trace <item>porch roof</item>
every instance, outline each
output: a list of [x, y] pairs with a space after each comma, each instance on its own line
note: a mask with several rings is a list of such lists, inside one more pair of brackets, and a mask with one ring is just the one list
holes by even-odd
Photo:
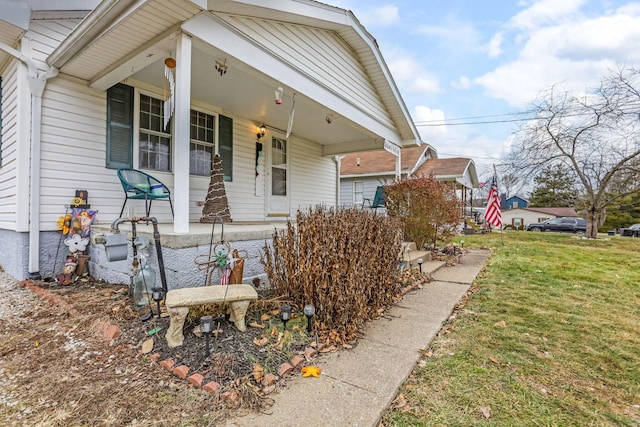
[[[359, 22], [352, 12], [311, 0], [268, 2], [256, 0], [209, 1], [203, 0], [103, 0], [93, 11], [50, 56], [47, 62], [62, 72], [88, 81], [91, 86], [104, 90], [119, 81], [132, 76], [162, 88], [162, 60], [175, 50], [175, 39], [179, 31], [203, 36], [201, 23], [208, 22], [228, 32], [229, 37], [219, 38], [220, 43], [209, 43], [205, 40], [194, 41], [192, 94], [208, 94], [212, 82], [203, 79], [197, 80], [197, 74], [214, 73], [211, 58], [225, 59], [230, 69], [224, 76], [225, 84], [216, 88], [214, 104], [225, 111], [264, 123], [277, 129], [287, 129], [289, 107], [285, 107], [276, 112], [273, 106], [275, 87], [285, 87], [285, 104], [292, 101], [295, 93], [296, 117], [295, 135], [323, 144], [325, 156], [381, 148], [385, 139], [400, 145], [408, 146], [420, 144], [419, 134], [374, 39]], [[292, 72], [282, 74], [261, 66], [258, 60], [249, 63], [239, 53], [238, 43], [252, 45], [256, 52], [268, 55], [262, 65], [268, 66], [270, 60], [284, 62], [246, 30], [265, 22], [274, 22], [297, 25], [331, 32], [355, 54], [387, 117], [383, 120], [354, 101], [340, 89], [326, 84], [291, 62], [285, 64]], [[244, 23], [247, 27], [234, 26], [233, 20]], [[296, 80], [289, 75], [298, 73], [302, 77]], [[330, 67], [330, 62], [315, 67]]]
[[[6, 47], [12, 49], [16, 49], [22, 36], [27, 31], [29, 20], [30, 10], [27, 2], [17, 2], [9, 0], [0, 0], [0, 10], [2, 10], [2, 16], [0, 16], [0, 43]], [[3, 69], [7, 62], [13, 56], [0, 47], [0, 70]]]

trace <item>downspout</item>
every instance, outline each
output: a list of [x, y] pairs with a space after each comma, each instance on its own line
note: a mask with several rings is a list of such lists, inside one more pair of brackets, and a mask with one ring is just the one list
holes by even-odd
[[337, 178], [336, 179], [336, 209], [338, 209], [340, 205], [340, 186], [341, 180], [340, 182], [341, 170], [341, 160], [346, 156], [342, 155], [343, 156], [337, 155], [339, 156], [334, 156], [334, 160], [336, 163]]
[[[29, 202], [30, 206], [29, 219], [29, 261], [28, 270], [30, 279], [37, 280], [42, 279], [39, 270], [40, 228], [40, 177], [41, 155], [42, 97], [47, 81], [58, 75], [58, 69], [54, 67], [48, 67], [47, 72], [39, 72], [35, 61], [4, 43], [0, 43], [0, 49], [23, 63], [27, 68], [27, 80], [31, 93], [31, 131], [30, 188]], [[29, 39], [23, 38], [23, 49], [28, 43]]]

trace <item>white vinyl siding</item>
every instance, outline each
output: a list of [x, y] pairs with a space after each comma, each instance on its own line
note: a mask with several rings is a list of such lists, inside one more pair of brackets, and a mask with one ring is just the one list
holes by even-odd
[[322, 156], [322, 146], [306, 140], [289, 137], [289, 148], [291, 152], [290, 162], [291, 182], [291, 193], [290, 197], [291, 215], [294, 217], [298, 209], [306, 209], [321, 204], [327, 206], [336, 206], [336, 196], [337, 174], [335, 161], [331, 158]]
[[292, 24], [233, 15], [217, 15], [258, 43], [284, 61], [349, 102], [359, 106], [377, 121], [391, 128], [394, 124], [384, 104], [370, 80], [356, 53], [333, 31]]
[[[115, 175], [115, 170], [105, 168], [106, 110], [106, 93], [60, 78], [49, 81], [43, 100], [41, 160], [40, 202], [41, 206], [41, 230], [56, 230], [56, 221], [65, 211], [65, 205], [69, 204], [75, 195], [75, 189], [88, 190], [88, 201], [92, 209], [98, 209], [98, 220], [107, 222], [116, 218], [123, 201], [123, 191]], [[113, 204], [113, 209], [108, 209], [107, 204]]]
[[30, 46], [32, 51], [32, 56], [36, 61], [44, 63], [46, 59], [72, 31], [81, 21], [81, 19], [66, 19], [44, 20], [39, 19], [30, 21], [29, 28], [29, 37], [31, 40]]
[[16, 226], [17, 198], [17, 184], [18, 128], [18, 117], [16, 67], [15, 60], [5, 71], [2, 81], [3, 88], [2, 99], [2, 165], [0, 168], [0, 228], [15, 230]]

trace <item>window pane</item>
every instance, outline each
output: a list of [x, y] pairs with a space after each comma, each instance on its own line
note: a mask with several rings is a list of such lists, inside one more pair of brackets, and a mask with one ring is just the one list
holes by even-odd
[[214, 150], [214, 142], [215, 128], [214, 130], [215, 116], [195, 110], [191, 110], [190, 131], [191, 144], [190, 145], [190, 173], [194, 175], [208, 176], [211, 172]]
[[[164, 102], [161, 100], [140, 94], [140, 121], [139, 144], [139, 164], [141, 168], [153, 169], [163, 171], [170, 171], [171, 159], [171, 134], [164, 132], [162, 115]], [[170, 130], [170, 123], [166, 128]]]
[[282, 196], [286, 196], [286, 169], [272, 168], [272, 195]]

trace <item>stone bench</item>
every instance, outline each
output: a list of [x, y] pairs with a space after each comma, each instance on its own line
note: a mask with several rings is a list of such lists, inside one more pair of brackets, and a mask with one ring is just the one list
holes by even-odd
[[181, 346], [184, 340], [183, 329], [185, 320], [190, 307], [214, 303], [229, 303], [231, 308], [231, 315], [230, 319], [240, 331], [246, 331], [245, 315], [251, 300], [256, 300], [258, 296], [256, 291], [251, 285], [243, 284], [232, 284], [223, 286], [219, 285], [177, 289], [168, 291], [165, 300], [165, 304], [170, 315], [170, 325], [165, 336], [169, 347]]

